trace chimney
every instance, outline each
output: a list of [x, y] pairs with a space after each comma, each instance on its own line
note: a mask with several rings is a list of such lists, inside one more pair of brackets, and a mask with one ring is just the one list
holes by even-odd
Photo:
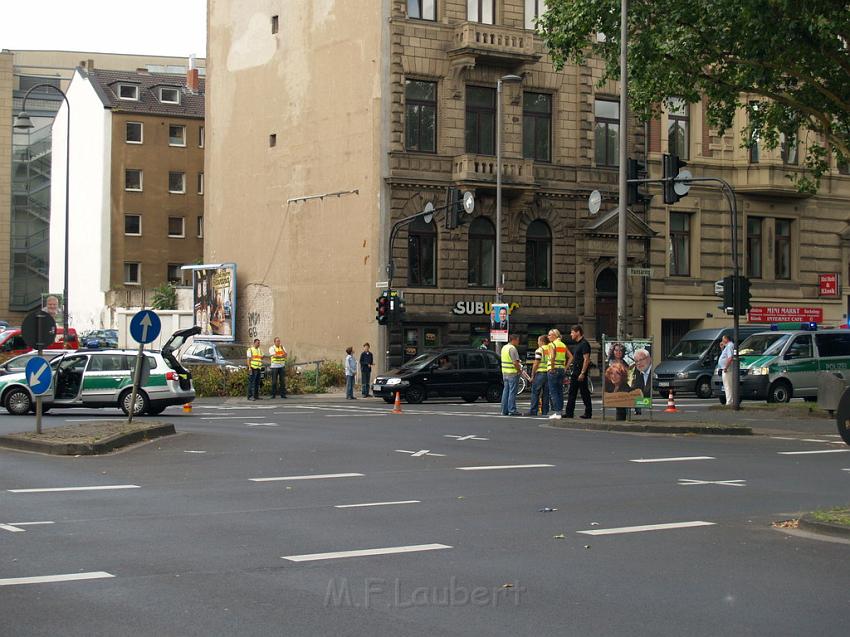
[[186, 79], [186, 84], [188, 92], [192, 94], [198, 94], [199, 90], [199, 72], [195, 65], [195, 56], [190, 54], [188, 61], [188, 67]]
[[81, 60], [79, 64], [79, 66], [89, 71], [94, 70], [95, 67], [94, 62], [91, 58], [87, 60]]

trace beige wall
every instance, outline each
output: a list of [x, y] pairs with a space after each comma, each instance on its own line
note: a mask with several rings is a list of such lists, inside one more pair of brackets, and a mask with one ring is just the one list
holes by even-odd
[[[18, 315], [12, 316], [8, 310], [10, 294], [11, 224], [11, 157], [12, 129], [10, 125], [0, 126], [0, 318], [7, 320], [20, 319]], [[0, 122], [11, 123], [12, 116], [13, 53], [3, 50], [0, 54]]]

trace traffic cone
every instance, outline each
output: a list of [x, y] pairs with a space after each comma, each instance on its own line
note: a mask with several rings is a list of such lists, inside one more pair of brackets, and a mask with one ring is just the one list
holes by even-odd
[[188, 403], [188, 402], [183, 405], [183, 411], [186, 413], [191, 413], [192, 411], [192, 407], [191, 403]]
[[402, 414], [400, 395], [400, 392], [396, 391], [395, 398], [394, 407], [391, 413], [396, 414]]
[[671, 389], [668, 394], [667, 408], [665, 409], [665, 413], [677, 413], [680, 411], [676, 407], [674, 397], [674, 393], [672, 389]]

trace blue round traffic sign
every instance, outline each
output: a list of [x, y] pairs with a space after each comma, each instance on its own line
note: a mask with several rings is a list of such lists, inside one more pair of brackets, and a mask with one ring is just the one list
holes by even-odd
[[41, 395], [47, 392], [50, 387], [52, 378], [52, 370], [47, 360], [42, 357], [34, 356], [27, 364], [25, 368], [26, 381], [34, 395]]
[[151, 310], [142, 310], [133, 316], [130, 323], [130, 333], [133, 339], [141, 344], [146, 344], [155, 340], [161, 332], [161, 321], [157, 314]]

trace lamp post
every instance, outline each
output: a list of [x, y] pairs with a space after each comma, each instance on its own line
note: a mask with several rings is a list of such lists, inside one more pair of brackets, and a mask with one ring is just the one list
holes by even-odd
[[504, 82], [517, 83], [522, 82], [523, 77], [513, 74], [503, 75], [497, 82], [496, 127], [496, 253], [495, 257], [496, 263], [496, 282], [497, 301], [502, 302], [502, 278], [501, 249], [501, 231], [502, 225], [501, 218], [502, 188], [502, 130], [503, 126], [502, 117], [502, 86]]
[[22, 104], [22, 109], [15, 119], [13, 127], [21, 131], [33, 129], [34, 125], [26, 111], [27, 100], [33, 90], [46, 87], [54, 90], [61, 95], [67, 108], [66, 160], [65, 191], [65, 217], [64, 240], [64, 259], [63, 302], [64, 306], [63, 317], [63, 347], [67, 349], [69, 341], [69, 303], [68, 299], [69, 277], [69, 187], [70, 175], [69, 171], [70, 161], [70, 105], [66, 94], [59, 88], [51, 84], [43, 83], [31, 87], [24, 96]]

